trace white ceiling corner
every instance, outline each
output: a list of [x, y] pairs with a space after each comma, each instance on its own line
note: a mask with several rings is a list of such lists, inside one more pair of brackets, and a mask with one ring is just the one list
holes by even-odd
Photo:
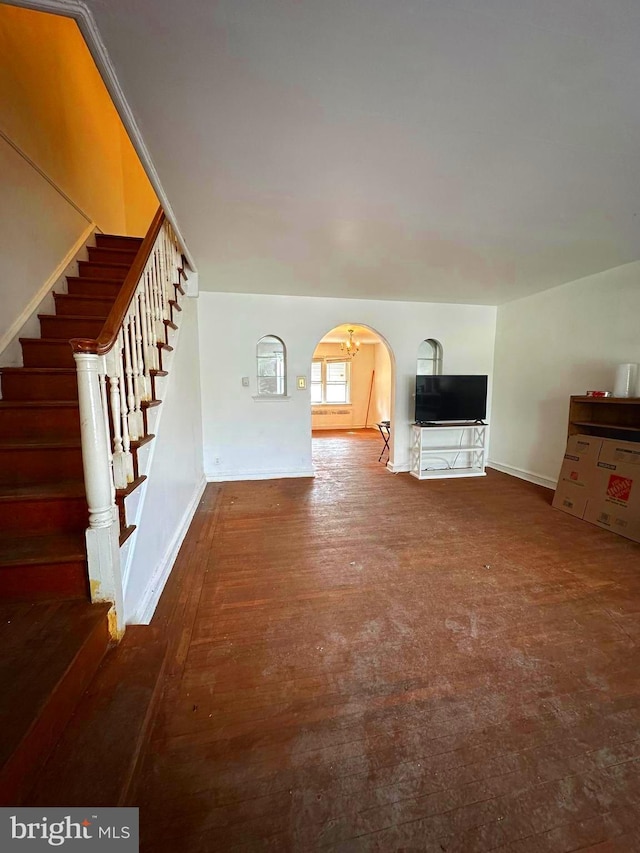
[[121, 86], [199, 270], [201, 290], [209, 290], [498, 304], [636, 260], [640, 243], [640, 170], [637, 166], [640, 131], [640, 3], [634, 0], [323, 0], [183, 0], [88, 0]]

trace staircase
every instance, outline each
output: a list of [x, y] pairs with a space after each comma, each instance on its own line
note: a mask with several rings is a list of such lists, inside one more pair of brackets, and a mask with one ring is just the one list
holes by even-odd
[[[143, 242], [141, 238], [97, 234], [95, 247], [88, 247], [88, 260], [78, 262], [78, 276], [68, 276], [68, 293], [55, 293], [55, 314], [39, 315], [41, 338], [21, 338], [24, 367], [1, 369], [0, 432], [0, 705], [0, 804], [17, 804], [32, 785], [40, 767], [63, 730], [75, 706], [91, 680], [109, 645], [108, 604], [91, 605], [85, 539], [88, 519], [81, 446], [77, 375], [70, 339], [97, 339]], [[147, 430], [148, 409], [159, 404], [155, 394], [156, 378], [166, 374], [161, 364], [162, 350], [170, 349], [166, 342], [157, 344], [160, 354], [159, 369], [151, 371], [153, 398], [142, 403], [144, 434], [131, 443], [134, 480], [116, 492], [122, 545], [135, 528], [127, 524], [125, 498], [144, 481], [138, 466], [138, 449], [154, 438]], [[178, 294], [185, 293], [177, 283], [164, 329], [174, 328], [173, 311], [179, 311]]]

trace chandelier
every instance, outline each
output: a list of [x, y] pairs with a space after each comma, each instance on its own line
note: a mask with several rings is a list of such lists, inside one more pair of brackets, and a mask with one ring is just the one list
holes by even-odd
[[348, 329], [348, 339], [340, 343], [341, 351], [345, 352], [351, 358], [355, 357], [359, 351], [360, 347], [360, 342], [353, 339], [354, 329]]

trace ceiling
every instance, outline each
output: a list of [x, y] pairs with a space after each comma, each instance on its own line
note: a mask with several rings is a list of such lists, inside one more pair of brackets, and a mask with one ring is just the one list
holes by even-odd
[[633, 0], [246, 0], [87, 0], [200, 274], [200, 288], [208, 290], [365, 298], [498, 304], [639, 259], [640, 240], [640, 2]]

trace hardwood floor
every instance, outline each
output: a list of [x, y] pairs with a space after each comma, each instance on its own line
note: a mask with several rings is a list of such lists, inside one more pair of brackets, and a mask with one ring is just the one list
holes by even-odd
[[492, 471], [483, 479], [419, 482], [406, 474], [390, 475], [378, 461], [381, 437], [372, 431], [350, 435], [321, 433], [313, 440], [317, 478], [209, 485], [153, 622], [168, 650], [151, 728], [126, 799], [141, 809], [142, 851], [420, 851], [530, 853], [587, 849], [601, 852], [640, 850], [640, 546], [552, 510], [550, 491]]

